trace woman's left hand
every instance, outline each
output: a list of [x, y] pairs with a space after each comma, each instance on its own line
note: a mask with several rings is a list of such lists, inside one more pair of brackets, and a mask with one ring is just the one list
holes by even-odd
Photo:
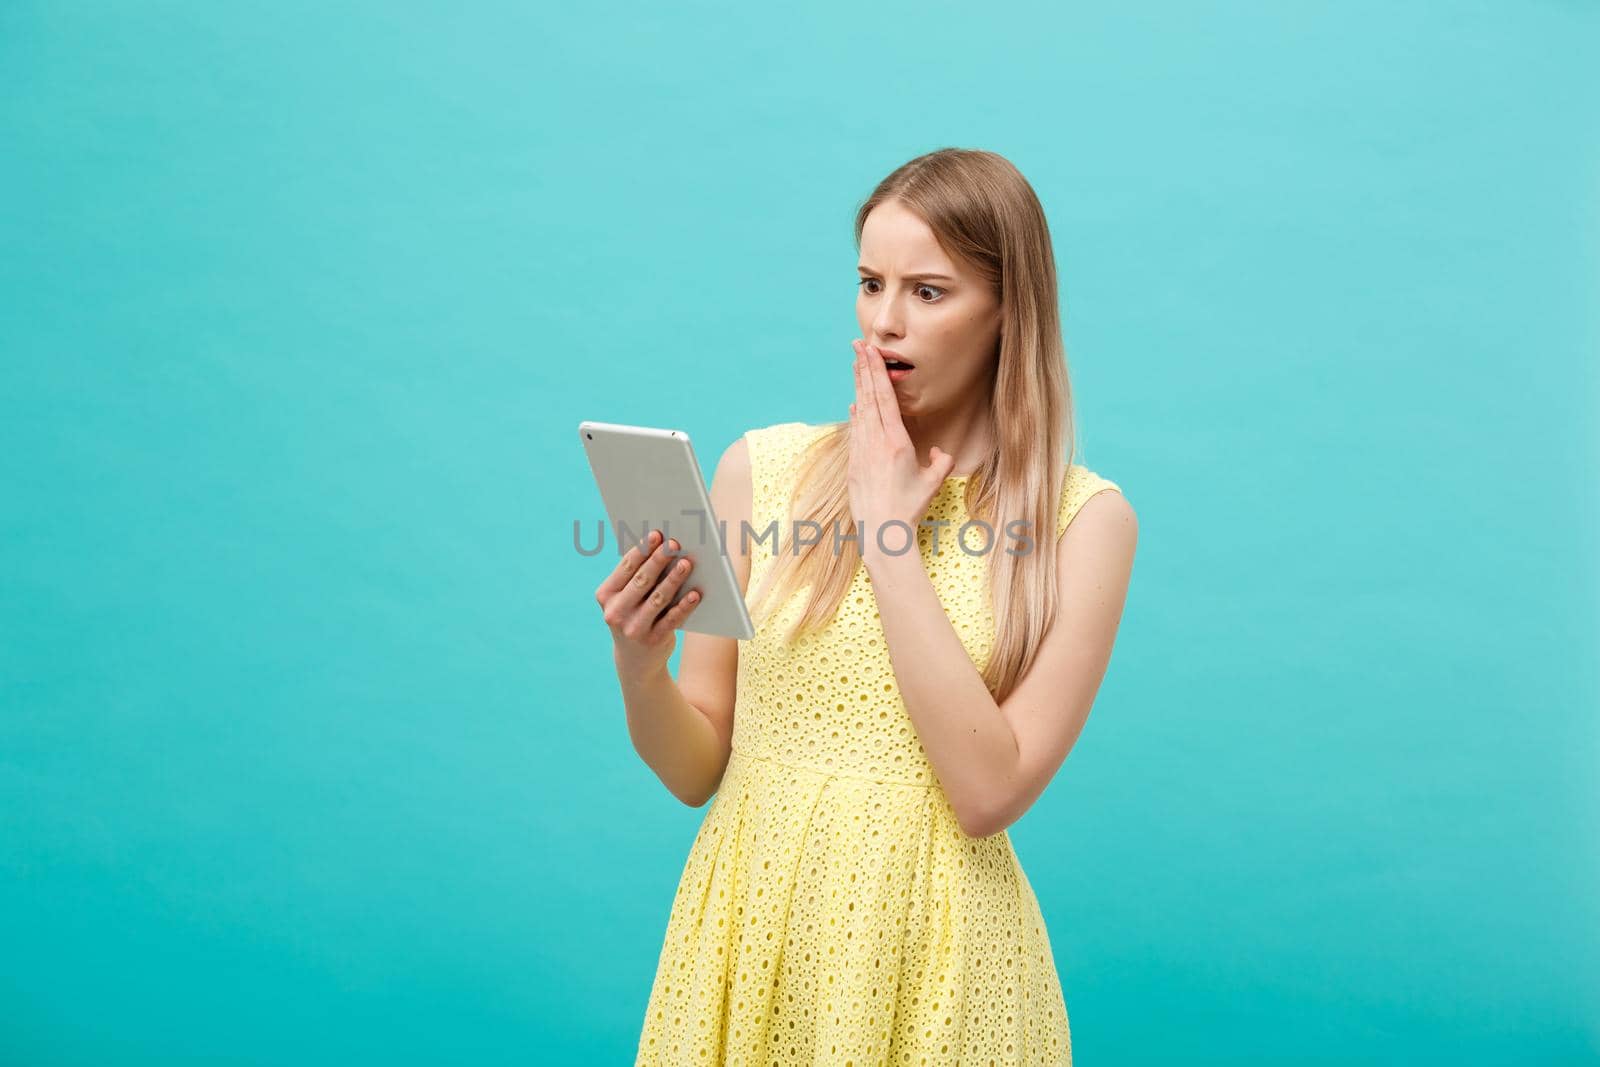
[[[934, 446], [930, 451], [930, 465], [922, 466], [901, 417], [897, 399], [880, 351], [860, 340], [853, 342], [856, 401], [851, 405], [849, 462], [847, 479], [852, 520], [865, 522], [865, 539], [860, 548], [864, 561], [875, 562], [886, 556], [915, 552], [919, 525], [932, 499], [955, 464], [954, 457]], [[895, 519], [905, 523], [908, 529], [891, 524]]]

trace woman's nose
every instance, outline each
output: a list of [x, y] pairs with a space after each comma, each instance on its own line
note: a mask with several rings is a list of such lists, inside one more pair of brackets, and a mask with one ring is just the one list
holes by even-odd
[[902, 328], [902, 317], [896, 301], [887, 299], [880, 302], [873, 319], [873, 327], [880, 336], [899, 336]]

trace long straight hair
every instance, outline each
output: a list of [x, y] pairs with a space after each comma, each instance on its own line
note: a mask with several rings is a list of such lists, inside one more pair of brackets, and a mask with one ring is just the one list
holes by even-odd
[[[1054, 529], [1061, 491], [1075, 452], [1070, 384], [1060, 326], [1056, 273], [1048, 226], [1038, 198], [1024, 176], [1006, 158], [989, 151], [943, 148], [910, 160], [884, 178], [857, 210], [853, 232], [858, 251], [868, 213], [881, 204], [894, 200], [924, 220], [947, 255], [971, 265], [998, 296], [1002, 323], [989, 395], [995, 447], [965, 484], [966, 514], [987, 521], [994, 532], [987, 547], [990, 606], [995, 618], [994, 644], [982, 678], [997, 702], [1004, 699], [1026, 672], [1055, 616], [1057, 580]], [[776, 560], [752, 600], [757, 619], [768, 619], [796, 590], [811, 586], [810, 600], [784, 640], [824, 627], [832, 619], [860, 563], [859, 543], [851, 539], [834, 551], [832, 536], [825, 536], [816, 543], [774, 553]], [[799, 519], [818, 522], [824, 530], [856, 530], [848, 499], [849, 423], [842, 420], [820, 435], [804, 456], [790, 501], [791, 532]], [[999, 517], [1025, 520], [1034, 546], [1025, 552], [1003, 550]]]

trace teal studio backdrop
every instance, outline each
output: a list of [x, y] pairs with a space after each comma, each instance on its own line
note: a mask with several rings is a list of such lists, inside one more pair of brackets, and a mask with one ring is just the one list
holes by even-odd
[[686, 5], [10, 3], [0, 13], [0, 1063], [35, 1064], [631, 1063], [674, 887], [703, 811], [676, 802], [631, 749], [594, 590], [614, 560], [577, 554], [571, 524], [601, 513], [575, 427], [584, 418], [689, 431], [706, 471], [746, 428], [847, 416], [854, 315], [853, 208], [899, 162], [946, 144], [1001, 151], [1032, 180], [1053, 226], [1082, 461], [1121, 485], [1140, 516], [1141, 542], [1119, 642], [1088, 727], [1051, 788], [1011, 832], [1048, 922], [1081, 1064], [1600, 1062], [1596, 533], [1600, 133], [1600, 8], [1592, 4]]

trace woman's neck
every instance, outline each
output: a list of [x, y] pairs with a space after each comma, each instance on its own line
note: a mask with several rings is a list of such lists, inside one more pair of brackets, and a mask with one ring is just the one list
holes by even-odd
[[902, 420], [915, 449], [919, 464], [926, 465], [931, 448], [935, 446], [957, 458], [949, 477], [967, 477], [985, 462], [993, 448], [992, 423], [986, 404], [918, 417], [906, 417]]

